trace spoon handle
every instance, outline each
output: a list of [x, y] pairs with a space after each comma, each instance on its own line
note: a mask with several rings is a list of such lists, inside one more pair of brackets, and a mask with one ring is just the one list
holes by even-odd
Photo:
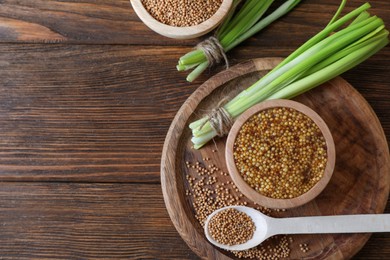
[[365, 214], [361, 215], [349, 215], [327, 216], [305, 217], [278, 219], [271, 219], [276, 222], [269, 226], [272, 227], [269, 233], [276, 234], [296, 234], [319, 233], [361, 233], [384, 232], [390, 232], [390, 214]]

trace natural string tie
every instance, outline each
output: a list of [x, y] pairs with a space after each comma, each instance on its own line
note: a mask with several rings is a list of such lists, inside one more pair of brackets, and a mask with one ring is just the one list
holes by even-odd
[[233, 119], [227, 111], [221, 106], [217, 108], [212, 110], [208, 115], [208, 120], [210, 123], [211, 127], [215, 130], [217, 135], [221, 137], [227, 135], [229, 132], [234, 123]]
[[203, 50], [204, 53], [210, 66], [215, 65], [213, 64], [218, 64], [223, 60], [225, 61], [226, 67], [227, 68], [229, 68], [229, 63], [225, 52], [223, 47], [217, 38], [213, 36], [212, 36], [207, 39], [199, 43], [196, 47], [196, 49]]

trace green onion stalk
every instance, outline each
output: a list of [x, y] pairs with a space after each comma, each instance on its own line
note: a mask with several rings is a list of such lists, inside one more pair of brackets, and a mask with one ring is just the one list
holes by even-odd
[[[343, 0], [335, 15], [324, 29], [305, 43], [285, 59], [277, 66], [258, 81], [235, 97], [223, 106], [226, 112], [234, 119], [252, 106], [265, 100], [274, 99], [289, 99], [301, 94], [337, 76], [354, 67], [370, 57], [389, 43], [388, 37], [389, 33], [385, 28], [383, 21], [379, 17], [370, 15], [367, 10], [371, 7], [368, 2], [340, 18], [338, 18], [347, 0]], [[200, 148], [217, 135], [216, 131], [211, 126], [208, 117], [204, 117], [190, 124], [193, 136], [192, 140], [195, 150]]]
[[[233, 0], [233, 5], [227, 17], [217, 30], [215, 36], [218, 40], [225, 54], [226, 53], [267, 26], [294, 8], [301, 0], [288, 0], [269, 15], [262, 19], [263, 15], [269, 8], [274, 1], [275, 0], [246, 0], [240, 9], [236, 10], [241, 0]], [[179, 59], [177, 69], [179, 71], [194, 70], [186, 77], [187, 81], [191, 82], [194, 80], [205, 70], [212, 65], [203, 49], [196, 49], [186, 54]]]

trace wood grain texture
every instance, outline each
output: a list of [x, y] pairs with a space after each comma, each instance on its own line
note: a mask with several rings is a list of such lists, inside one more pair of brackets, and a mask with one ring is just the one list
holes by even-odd
[[[275, 215], [281, 217], [382, 213], [386, 207], [390, 186], [390, 160], [389, 149], [380, 123], [371, 108], [360, 94], [341, 78], [336, 78], [294, 99], [313, 109], [324, 120], [332, 134], [336, 147], [336, 165], [332, 178], [323, 192], [311, 202]], [[186, 196], [186, 189], [193, 193], [191, 186], [187, 180], [188, 175], [197, 180], [203, 179], [207, 183], [203, 173], [191, 173], [191, 169], [186, 165], [188, 161], [192, 165], [198, 163], [207, 168], [214, 165], [224, 172], [228, 172], [226, 165], [225, 154], [226, 137], [217, 139], [198, 150], [192, 149], [191, 134], [188, 125], [200, 117], [199, 115], [216, 107], [222, 98], [232, 99], [236, 94], [245, 89], [250, 82], [254, 82], [281, 61], [281, 59], [268, 58], [249, 61], [218, 74], [207, 81], [187, 99], [173, 120], [165, 141], [161, 166], [162, 188], [167, 209], [176, 228], [191, 249], [204, 259], [215, 258], [226, 259], [234, 256], [210, 245], [204, 235], [202, 227], [195, 217], [196, 208], [190, 197]], [[294, 237], [294, 241], [309, 242], [310, 252], [302, 255], [297, 244], [290, 245], [292, 259], [304, 258], [325, 259], [349, 259], [358, 252], [369, 238], [368, 234], [351, 234], [347, 235], [331, 234], [309, 235]], [[209, 178], [217, 178], [217, 183], [206, 186], [214, 190], [221, 185], [228, 189], [233, 197], [238, 197], [239, 193], [227, 185], [232, 179], [228, 176], [220, 176], [217, 171]], [[250, 200], [243, 197], [240, 202], [256, 207]]]
[[[176, 112], [185, 100], [196, 88], [200, 82], [213, 74], [207, 73], [197, 82], [190, 84], [184, 81], [184, 74], [176, 71], [174, 65], [178, 56], [186, 51], [186, 47], [168, 47], [162, 48], [129, 46], [49, 45], [6, 45], [0, 45], [0, 154], [0, 180], [46, 180], [67, 181], [71, 180], [84, 181], [119, 181], [158, 182], [160, 157], [165, 134]], [[387, 69], [389, 52], [385, 50], [352, 71], [347, 73], [345, 78], [355, 85], [369, 101], [381, 120], [390, 141], [390, 118], [386, 116], [390, 108], [387, 101], [389, 76]], [[284, 56], [288, 54], [286, 49], [272, 49], [262, 50], [254, 47], [236, 51], [232, 64], [257, 56], [271, 56], [274, 52]], [[355, 75], [366, 73], [371, 76], [356, 79]]]
[[[51, 1], [39, 0], [32, 1], [28, 0], [2, 0], [0, 4], [0, 42], [59, 42], [101, 44], [125, 44], [184, 45], [194, 45], [196, 40], [179, 41], [166, 38], [155, 33], [146, 27], [135, 14], [128, 0], [87, 0], [83, 1], [69, 0], [65, 1], [55, 0]], [[267, 28], [258, 36], [247, 41], [245, 45], [272, 47], [276, 43], [280, 46], [297, 46], [307, 40], [308, 34], [312, 35], [323, 28], [336, 10], [339, 4], [338, 0], [327, 1], [319, 0], [304, 1], [292, 12]], [[372, 0], [372, 13], [382, 17], [388, 26], [390, 23], [390, 5], [388, 1], [378, 0]], [[349, 1], [345, 11], [358, 7], [363, 1]], [[275, 7], [284, 1], [280, 0], [275, 3]], [[273, 33], [277, 31], [277, 36]]]
[[194, 254], [189, 250], [173, 228], [163, 202], [160, 186], [147, 184], [88, 184], [66, 183], [1, 183], [0, 188], [0, 204], [1, 210], [0, 219], [1, 227], [0, 246], [1, 258], [6, 259], [93, 259], [99, 258], [110, 259], [164, 259], [195, 258]]
[[96, 1], [92, 0], [82, 1], [54, 1], [38, 0], [34, 1], [26, 0], [6, 0], [0, 2], [0, 28], [1, 42], [35, 42], [56, 43], [60, 42], [75, 43], [100, 44], [173, 44], [178, 42], [158, 35], [146, 27], [140, 20], [134, 12], [128, 0], [122, 0]]
[[[179, 76], [169, 64], [161, 61], [158, 55], [164, 55], [171, 61], [176, 58], [177, 48], [163, 51], [153, 48], [138, 48], [115, 46], [53, 46], [49, 48], [35, 45], [15, 46], [1, 45], [0, 96], [0, 180], [33, 180], [124, 181], [158, 182], [160, 157], [164, 136], [176, 109], [193, 88], [186, 88], [186, 83], [177, 81]], [[165, 84], [161, 86], [161, 75], [167, 75]]]
[[[179, 236], [168, 217], [162, 198], [160, 184], [160, 160], [164, 139], [170, 124], [180, 106], [200, 84], [224, 68], [219, 66], [205, 73], [193, 84], [185, 83], [185, 73], [178, 73], [175, 68], [178, 58], [193, 48], [197, 40], [174, 40], [157, 35], [145, 26], [135, 14], [128, 0], [0, 0], [0, 231], [0, 258], [9, 259], [86, 259], [107, 258], [146, 259], [199, 259]], [[302, 2], [296, 9], [228, 54], [231, 65], [254, 58], [278, 56], [284, 57], [325, 26], [339, 4], [339, 0], [308, 0]], [[389, 69], [390, 47], [386, 47], [376, 55], [343, 75], [368, 101], [380, 119], [388, 141], [390, 137]], [[387, 259], [390, 255], [390, 238], [388, 234], [374, 234], [354, 259]], [[390, 27], [390, 6], [388, 0], [371, 0], [371, 12], [383, 18], [387, 27]], [[347, 10], [357, 7], [365, 1], [349, 0]], [[389, 201], [385, 212], [390, 214]]]
[[[164, 204], [162, 197], [160, 185], [156, 184], [91, 184], [69, 183], [35, 183], [9, 182], [0, 184], [0, 205], [1, 209], [0, 220], [1, 225], [0, 250], [3, 259], [93, 259], [101, 258], [132, 259], [199, 259], [186, 245], [172, 225]], [[385, 259], [379, 257], [389, 255], [390, 243], [387, 234], [374, 234], [365, 246], [354, 259]], [[385, 211], [390, 213], [389, 205]]]

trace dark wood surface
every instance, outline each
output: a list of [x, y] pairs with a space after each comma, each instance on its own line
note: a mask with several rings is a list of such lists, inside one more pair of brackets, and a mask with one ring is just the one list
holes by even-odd
[[[170, 124], [181, 105], [199, 85], [221, 68], [211, 71], [192, 83], [184, 82], [185, 74], [176, 72], [175, 66], [178, 58], [190, 50], [197, 40], [179, 41], [164, 38], [152, 32], [141, 23], [126, 0], [47, 1], [43, 0], [2, 0], [0, 4], [0, 227], [0, 256], [5, 259], [82, 258], [179, 259], [197, 259], [196, 255], [188, 248], [171, 223], [163, 201], [160, 182], [160, 162], [163, 143]], [[325, 26], [337, 7], [339, 0], [305, 0], [294, 11], [228, 54], [232, 65], [253, 58], [276, 56], [284, 57]], [[343, 75], [366, 99], [373, 108], [381, 122], [388, 142], [390, 139], [390, 80], [389, 71], [390, 47], [388, 46], [367, 61]], [[355, 259], [390, 259], [390, 234], [374, 234]], [[384, 19], [386, 26], [390, 28], [390, 2], [386, 0], [372, 0], [371, 12]], [[351, 10], [365, 1], [350, 0], [346, 9]], [[385, 211], [390, 214], [390, 202]]]

